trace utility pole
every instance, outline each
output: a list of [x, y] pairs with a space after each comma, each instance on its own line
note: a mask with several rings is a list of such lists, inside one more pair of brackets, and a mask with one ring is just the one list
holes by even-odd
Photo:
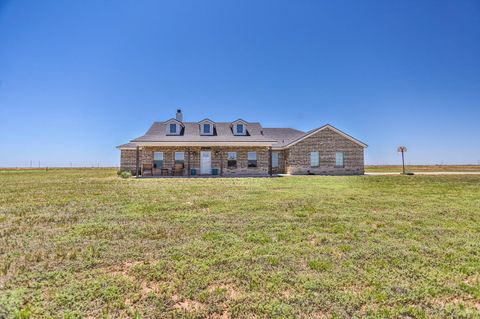
[[402, 162], [403, 172], [404, 176], [406, 172], [405, 171], [404, 153], [407, 152], [407, 148], [404, 146], [399, 146], [397, 150], [397, 151], [401, 153], [402, 157]]

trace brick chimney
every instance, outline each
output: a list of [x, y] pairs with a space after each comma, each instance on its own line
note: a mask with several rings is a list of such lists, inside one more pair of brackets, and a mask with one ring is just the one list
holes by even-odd
[[181, 122], [183, 122], [183, 115], [181, 109], [177, 109], [176, 114], [176, 119]]

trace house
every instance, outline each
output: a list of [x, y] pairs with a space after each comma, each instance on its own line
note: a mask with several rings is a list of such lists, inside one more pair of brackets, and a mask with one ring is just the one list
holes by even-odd
[[328, 124], [307, 132], [289, 128], [263, 128], [259, 122], [248, 122], [241, 119], [231, 122], [216, 122], [208, 118], [197, 122], [184, 122], [181, 110], [177, 110], [176, 117], [163, 122], [155, 122], [144, 135], [117, 147], [121, 153], [120, 168], [135, 175], [177, 175], [190, 176], [194, 175], [255, 176], [278, 174], [315, 174], [338, 175], [356, 175], [364, 173], [364, 149], [367, 145], [334, 127]]

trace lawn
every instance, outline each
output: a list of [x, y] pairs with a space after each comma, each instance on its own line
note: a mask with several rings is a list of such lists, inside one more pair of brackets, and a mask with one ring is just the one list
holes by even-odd
[[[480, 165], [406, 165], [406, 172], [480, 172]], [[369, 173], [382, 172], [402, 172], [402, 165], [367, 165], [364, 170]]]
[[480, 318], [480, 175], [450, 176], [393, 176], [246, 178], [232, 179], [119, 179], [113, 170], [92, 169], [88, 170], [0, 171], [0, 317], [37, 318], [71, 318], [94, 317], [119, 318], [213, 318], [444, 317]]

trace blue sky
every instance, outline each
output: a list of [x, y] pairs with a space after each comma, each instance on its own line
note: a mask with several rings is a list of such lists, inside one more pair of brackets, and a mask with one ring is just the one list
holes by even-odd
[[119, 155], [116, 146], [144, 133], [153, 121], [172, 117], [177, 107], [183, 108], [185, 120], [194, 121], [207, 117], [221, 122], [240, 118], [260, 122], [266, 127], [291, 127], [307, 130], [329, 123], [367, 143], [366, 160], [368, 164], [395, 164], [401, 160], [395, 149], [400, 143], [408, 146], [407, 163], [480, 163], [480, 0], [324, 1], [156, 1], [50, 1], [0, 0], [0, 166], [42, 165], [118, 165]]

